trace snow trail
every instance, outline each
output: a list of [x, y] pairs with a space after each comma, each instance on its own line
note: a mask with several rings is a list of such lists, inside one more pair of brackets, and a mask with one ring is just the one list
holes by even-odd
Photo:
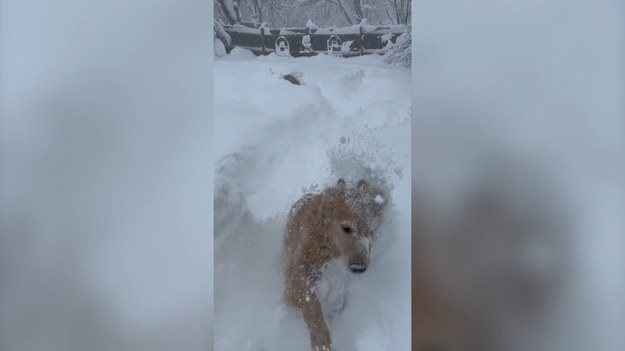
[[[366, 273], [354, 276], [339, 264], [328, 268], [331, 273], [319, 293], [327, 299], [323, 309], [342, 313], [331, 313], [330, 333], [338, 351], [408, 350], [410, 341], [410, 70], [384, 65], [377, 55], [343, 60], [320, 56], [309, 58], [285, 59], [273, 55], [243, 60], [246, 54], [234, 54], [215, 61], [215, 113], [214, 118], [216, 166], [215, 189], [215, 350], [279, 351], [309, 348], [309, 334], [304, 322], [295, 310], [282, 304], [283, 278], [280, 259], [286, 216], [291, 205], [306, 193], [318, 191], [342, 177], [352, 186], [363, 177], [380, 188], [389, 204], [378, 240], [373, 244], [370, 267]], [[293, 85], [280, 77], [291, 72], [300, 75], [302, 86]]]

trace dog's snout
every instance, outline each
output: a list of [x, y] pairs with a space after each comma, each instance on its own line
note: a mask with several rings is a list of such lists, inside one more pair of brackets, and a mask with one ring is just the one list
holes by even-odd
[[350, 268], [352, 272], [357, 273], [361, 273], [366, 271], [367, 267], [366, 265], [362, 264], [350, 264]]

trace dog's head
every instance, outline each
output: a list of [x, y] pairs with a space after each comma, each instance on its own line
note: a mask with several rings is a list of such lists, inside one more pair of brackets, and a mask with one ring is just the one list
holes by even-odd
[[360, 180], [355, 189], [348, 189], [344, 180], [339, 179], [332, 198], [333, 206], [329, 233], [345, 259], [350, 270], [356, 273], [361, 273], [367, 270], [370, 259], [370, 253], [375, 232], [380, 220], [385, 203], [376, 192], [365, 180]]

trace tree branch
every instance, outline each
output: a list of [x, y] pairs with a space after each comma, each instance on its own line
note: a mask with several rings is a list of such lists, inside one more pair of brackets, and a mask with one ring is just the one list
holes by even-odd
[[386, 11], [388, 18], [389, 16], [390, 23], [391, 25], [395, 23], [393, 23], [393, 18], [390, 13], [388, 7], [388, 0], [384, 0], [385, 7], [384, 5], [384, 7]]
[[401, 24], [400, 23], [399, 11], [397, 5], [397, 0], [393, 0], [395, 11], [395, 12], [397, 19], [397, 24]]
[[355, 12], [356, 18], [356, 22], [360, 23], [362, 21], [363, 17], [363, 12], [361, 4], [361, 0], [353, 0], [353, 4]]
[[233, 16], [233, 15], [229, 10], [227, 6], [224, 1], [226, 0], [217, 0], [217, 2], [219, 6], [224, 14], [230, 25], [238, 23]]
[[350, 25], [353, 25], [353, 23], [348, 14], [347, 10], [343, 7], [342, 3], [338, 0], [336, 2], [332, 0], [325, 0], [327, 1], [334, 4], [340, 8], [345, 16], [345, 17]]

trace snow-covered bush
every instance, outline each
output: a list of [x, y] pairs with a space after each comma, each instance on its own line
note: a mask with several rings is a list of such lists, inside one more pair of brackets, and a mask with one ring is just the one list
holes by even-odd
[[388, 64], [398, 65], [406, 67], [411, 67], [411, 34], [410, 30], [400, 35], [394, 44], [389, 39], [387, 44], [382, 51], [384, 58], [384, 62]]
[[227, 52], [225, 46], [221, 40], [217, 38], [214, 38], [214, 53], [215, 57], [222, 57], [227, 55]]
[[231, 38], [229, 34], [225, 30], [222, 24], [218, 20], [214, 20], [214, 52], [216, 57], [221, 57], [226, 55], [226, 50], [224, 46], [231, 43]]
[[250, 50], [239, 47], [235, 47], [230, 51], [229, 56], [229, 58], [233, 59], [242, 60], [246, 60], [253, 59], [256, 57], [252, 51]]
[[216, 57], [224, 57], [227, 53], [225, 46], [225, 44], [231, 44], [231, 38], [229, 34], [225, 30], [220, 22], [217, 19], [214, 23], [214, 53]]
[[308, 20], [305, 27], [311, 30], [311, 31], [315, 31], [319, 29], [319, 27], [310, 20], [312, 19], [308, 19]]
[[214, 21], [214, 37], [219, 39], [222, 43], [226, 44], [230, 44], [231, 43], [231, 39], [230, 35], [226, 32], [223, 26], [220, 22], [221, 21]]

